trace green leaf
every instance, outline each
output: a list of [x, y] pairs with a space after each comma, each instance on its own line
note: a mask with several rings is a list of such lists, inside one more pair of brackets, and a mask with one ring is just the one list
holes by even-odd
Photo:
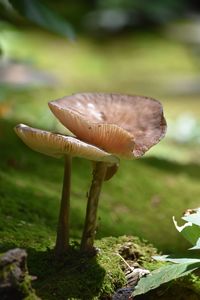
[[187, 275], [193, 271], [200, 267], [200, 262], [196, 263], [189, 263], [175, 264], [162, 267], [161, 268], [154, 271], [149, 275], [146, 277], [141, 278], [132, 295], [133, 296], [144, 294], [154, 289], [159, 287], [161, 285], [170, 281], [181, 277]]
[[195, 263], [200, 262], [200, 259], [196, 258], [185, 258], [179, 257], [181, 258], [175, 258], [171, 256], [167, 255], [164, 255], [160, 256], [152, 256], [152, 258], [158, 261], [168, 262], [179, 263]]
[[190, 223], [200, 226], [200, 213], [199, 208], [196, 213], [193, 213], [187, 216], [182, 217], [182, 219], [188, 222], [192, 222]]
[[192, 250], [200, 250], [200, 237], [197, 241], [195, 246], [189, 249]]
[[71, 39], [74, 39], [74, 32], [70, 24], [64, 20], [61, 16], [47, 7], [46, 6], [42, 1], [38, 0], [10, 0], [10, 2], [15, 9], [24, 17], [32, 21], [42, 27], [53, 32], [66, 36]]
[[176, 221], [174, 217], [173, 220], [176, 228], [190, 243], [194, 246], [195, 246], [200, 236], [200, 226], [196, 225], [197, 224], [192, 224], [192, 222], [188, 222], [186, 223], [182, 226], [178, 226], [177, 222]]

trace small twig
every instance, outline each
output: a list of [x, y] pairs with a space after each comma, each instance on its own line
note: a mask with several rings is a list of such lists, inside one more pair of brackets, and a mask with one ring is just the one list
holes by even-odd
[[134, 268], [130, 266], [127, 262], [119, 253], [114, 253], [117, 255], [121, 258], [121, 259], [131, 271], [134, 269]]

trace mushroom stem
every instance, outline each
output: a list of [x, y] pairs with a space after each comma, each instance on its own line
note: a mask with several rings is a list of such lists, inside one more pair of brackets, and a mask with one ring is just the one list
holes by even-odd
[[65, 155], [65, 161], [64, 174], [63, 181], [62, 196], [60, 205], [60, 209], [58, 222], [57, 235], [55, 249], [55, 254], [57, 258], [59, 258], [68, 250], [69, 246], [69, 221], [70, 201], [70, 195], [71, 175], [71, 163], [72, 159], [70, 155]]
[[102, 185], [106, 174], [107, 167], [107, 163], [103, 162], [96, 162], [94, 167], [93, 174], [93, 178], [91, 186], [89, 191], [86, 215], [84, 227], [81, 244], [81, 251], [91, 253], [95, 252], [95, 248], [93, 247], [96, 230], [96, 225], [97, 213], [99, 198], [101, 190]]

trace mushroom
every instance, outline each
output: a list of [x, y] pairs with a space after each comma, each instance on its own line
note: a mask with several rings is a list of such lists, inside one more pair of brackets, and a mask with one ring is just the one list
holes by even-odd
[[[92, 93], [82, 93], [69, 96], [53, 101], [49, 102], [49, 106], [53, 113], [65, 127], [69, 129], [78, 139], [95, 146], [119, 158], [123, 158], [132, 159], [141, 157], [149, 149], [160, 141], [164, 137], [166, 130], [166, 122], [163, 114], [162, 105], [156, 100], [146, 97], [116, 94]], [[82, 237], [81, 246], [82, 251], [92, 252], [95, 248], [93, 247], [96, 225], [96, 220], [98, 201], [103, 181], [107, 173], [106, 170], [107, 166], [103, 160], [95, 163], [93, 178], [88, 197], [88, 201], [84, 228]], [[118, 170], [114, 165], [110, 170]]]
[[[108, 166], [108, 170], [113, 168], [112, 165], [114, 164], [118, 164], [118, 158], [94, 146], [81, 141], [74, 137], [50, 132], [34, 128], [28, 126], [23, 124], [20, 124], [15, 127], [15, 131], [25, 144], [35, 151], [54, 157], [58, 158], [64, 156], [65, 158], [65, 168], [64, 172], [63, 185], [60, 209], [58, 224], [56, 244], [55, 247], [55, 253], [58, 258], [62, 256], [66, 251], [69, 247], [69, 220], [70, 198], [70, 190], [71, 158], [75, 156], [79, 157], [83, 157], [87, 159], [91, 160], [97, 163], [97, 165], [100, 161], [102, 165], [105, 166]], [[109, 177], [113, 174], [109, 174], [107, 176]], [[106, 171], [106, 167], [102, 168]]]

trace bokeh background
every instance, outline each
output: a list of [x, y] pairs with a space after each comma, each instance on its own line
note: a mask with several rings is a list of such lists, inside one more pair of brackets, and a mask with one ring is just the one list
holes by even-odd
[[[159, 0], [107, 0], [45, 1], [39, 0], [21, 1], [13, 1], [0, 0], [0, 7], [0, 178], [0, 250], [14, 246], [44, 249], [54, 244], [63, 172], [63, 161], [46, 157], [27, 148], [15, 135], [13, 128], [17, 123], [24, 123], [36, 127], [56, 131], [65, 131], [48, 109], [48, 101], [78, 92], [116, 92], [143, 95], [158, 99], [162, 102], [168, 125], [168, 131], [165, 139], [146, 154], [144, 158], [134, 161], [122, 161], [118, 173], [109, 181], [104, 184], [100, 202], [97, 238], [106, 236], [135, 235], [148, 240], [165, 253], [180, 252], [187, 248], [187, 244], [177, 232], [172, 221], [172, 215], [179, 220], [185, 209], [199, 207], [200, 187], [199, 183], [200, 173], [200, 5], [197, 1]], [[79, 239], [82, 231], [86, 204], [86, 195], [91, 179], [91, 169], [90, 162], [80, 159], [74, 159], [73, 166], [71, 216], [71, 238]]]

